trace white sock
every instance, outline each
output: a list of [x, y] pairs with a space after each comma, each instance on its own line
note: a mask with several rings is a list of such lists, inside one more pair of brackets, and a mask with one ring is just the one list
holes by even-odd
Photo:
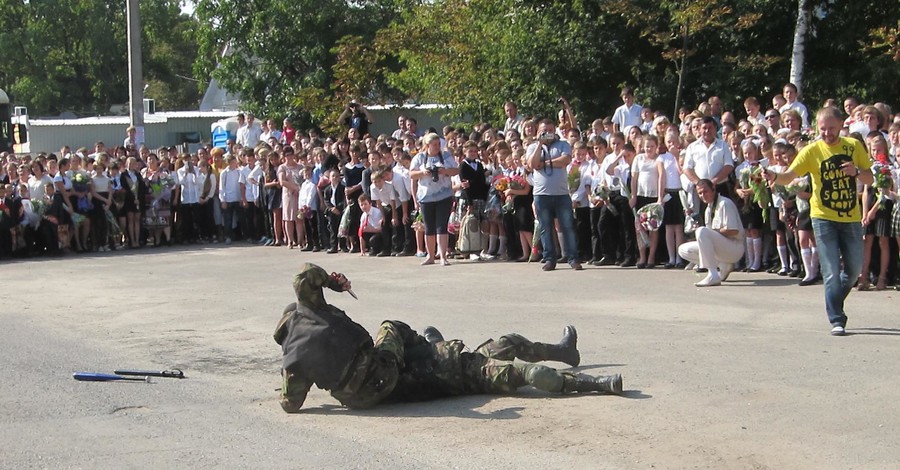
[[564, 241], [565, 239], [562, 231], [557, 231], [558, 238], [560, 247], [560, 251], [559, 255], [563, 255], [566, 251], [565, 250], [565, 245]]
[[762, 239], [758, 237], [751, 240], [754, 246], [754, 253], [753, 268], [757, 270], [761, 269], [762, 255], [763, 256]]
[[779, 245], [777, 248], [781, 264], [783, 270], [790, 270], [789, 263], [789, 253], [787, 245]]
[[812, 251], [808, 248], [802, 248], [801, 251], [801, 255], [804, 268], [806, 275], [803, 280], [806, 281], [810, 280], [816, 276], [812, 272]]
[[498, 255], [503, 255], [506, 251], [507, 236], [499, 236], [499, 240]]
[[755, 257], [755, 252], [753, 243], [753, 239], [748, 237], [745, 241], [745, 264], [748, 269], [753, 268], [753, 261]]
[[498, 235], [491, 234], [489, 238], [489, 241], [488, 254], [492, 254], [496, 252], [496, 249], [498, 241]]

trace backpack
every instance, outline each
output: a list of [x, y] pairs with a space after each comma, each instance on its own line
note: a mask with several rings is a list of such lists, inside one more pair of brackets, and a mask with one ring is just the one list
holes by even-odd
[[458, 251], [462, 253], [471, 252], [479, 252], [483, 250], [481, 231], [481, 225], [479, 219], [473, 214], [466, 214], [463, 218], [460, 224], [457, 246]]

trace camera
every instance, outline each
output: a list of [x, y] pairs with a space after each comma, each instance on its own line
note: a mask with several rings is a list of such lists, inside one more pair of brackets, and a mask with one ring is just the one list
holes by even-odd
[[358, 106], [358, 104], [354, 102], [351, 102], [348, 106], [350, 109], [355, 110]]
[[548, 132], [544, 132], [538, 136], [538, 140], [545, 143], [554, 141], [557, 139], [557, 135], [554, 133]]
[[432, 179], [435, 183], [439, 181], [440, 175], [438, 174], [438, 170], [442, 167], [436, 165], [432, 165], [425, 168], [431, 173]]

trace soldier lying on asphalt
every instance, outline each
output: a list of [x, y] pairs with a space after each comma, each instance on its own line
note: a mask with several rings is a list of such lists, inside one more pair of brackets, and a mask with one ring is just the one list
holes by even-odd
[[[298, 301], [287, 306], [274, 334], [274, 339], [283, 349], [283, 382], [281, 404], [287, 413], [298, 413], [312, 384], [328, 391], [345, 406], [353, 408], [369, 408], [381, 402], [415, 401], [469, 394], [509, 394], [526, 385], [551, 393], [574, 393], [597, 392], [611, 394], [622, 394], [622, 379], [620, 375], [593, 377], [534, 364], [543, 361], [559, 361], [574, 367], [581, 362], [577, 348], [577, 332], [573, 326], [565, 326], [563, 339], [557, 344], [533, 342], [518, 334], [503, 335], [499, 340], [489, 340], [470, 353], [460, 339], [446, 341], [434, 327], [427, 327], [421, 336], [401, 321], [383, 321], [374, 342], [366, 330], [352, 320], [341, 310], [324, 302], [323, 286], [338, 292], [351, 290], [351, 282], [342, 274], [329, 274], [319, 266], [307, 263], [293, 281]], [[517, 358], [525, 362], [511, 362]]]

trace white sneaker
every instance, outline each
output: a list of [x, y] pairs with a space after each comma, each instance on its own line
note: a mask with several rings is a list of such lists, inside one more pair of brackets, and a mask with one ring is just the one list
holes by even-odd
[[834, 336], [844, 336], [846, 333], [845, 328], [839, 325], [835, 326], [831, 329], [831, 335]]
[[695, 282], [695, 286], [700, 287], [709, 287], [721, 285], [721, 279], [717, 277], [713, 279], [709, 274], [704, 279], [696, 283]]
[[684, 269], [685, 270], [687, 271], [692, 270], [696, 267], [696, 264], [692, 262], [688, 262]]
[[480, 261], [481, 259], [481, 258], [478, 254], [474, 254], [474, 253], [469, 255], [469, 259], [473, 261]]
[[733, 270], [735, 264], [729, 263], [719, 263], [718, 268], [721, 281], [725, 281]]

